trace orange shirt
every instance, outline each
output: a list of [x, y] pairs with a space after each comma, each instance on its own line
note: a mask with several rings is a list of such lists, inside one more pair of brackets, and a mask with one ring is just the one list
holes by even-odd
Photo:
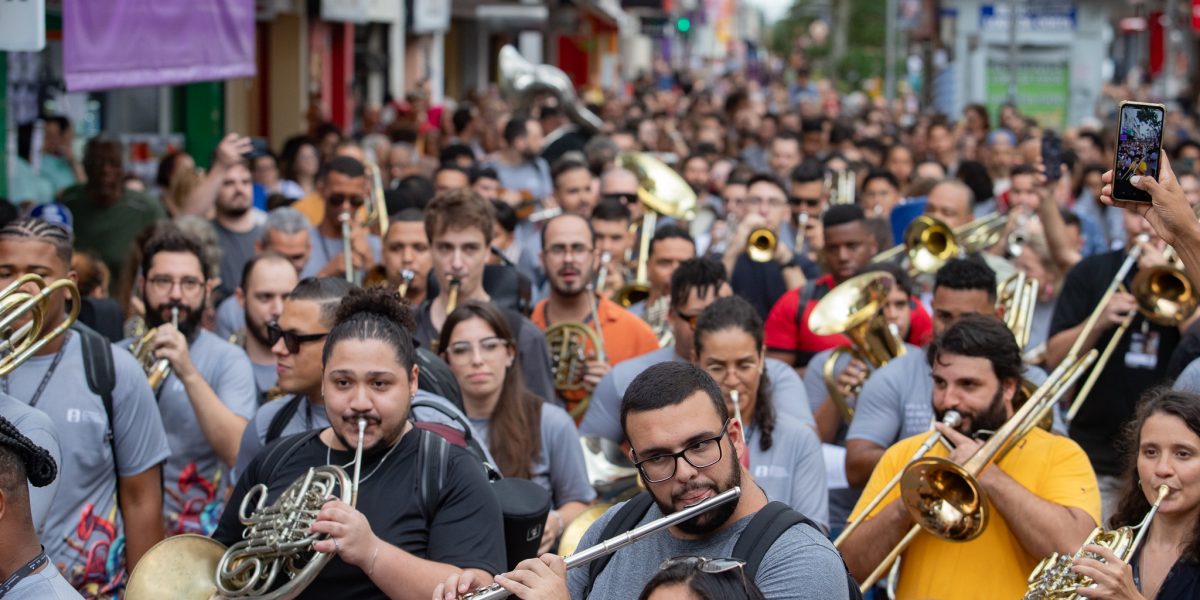
[[[302, 213], [314, 227], [319, 226], [323, 220], [326, 206], [326, 202], [323, 196], [317, 192], [313, 191], [300, 198], [291, 205], [291, 207]], [[357, 216], [359, 221], [365, 220], [367, 212], [365, 205], [357, 211]]]
[[[615, 365], [625, 360], [659, 349], [658, 341], [652, 329], [642, 320], [607, 298], [601, 298], [597, 307], [606, 357], [609, 365]], [[546, 309], [548, 299], [544, 299], [535, 306], [530, 319], [543, 331], [547, 330]], [[592, 326], [590, 318], [584, 325]]]

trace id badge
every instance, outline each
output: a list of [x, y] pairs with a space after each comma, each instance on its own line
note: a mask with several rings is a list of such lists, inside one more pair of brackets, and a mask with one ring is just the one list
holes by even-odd
[[1160, 341], [1160, 332], [1150, 330], [1148, 322], [1143, 322], [1141, 331], [1134, 331], [1131, 336], [1130, 345], [1125, 357], [1125, 366], [1133, 369], [1155, 369], [1157, 365], [1158, 352]]

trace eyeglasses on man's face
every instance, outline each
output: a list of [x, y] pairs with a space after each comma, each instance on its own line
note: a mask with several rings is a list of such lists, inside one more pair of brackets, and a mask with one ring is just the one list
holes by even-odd
[[655, 455], [636, 462], [636, 466], [648, 483], [658, 483], [670, 479], [675, 475], [678, 459], [682, 458], [691, 466], [696, 469], [702, 469], [712, 466], [722, 459], [722, 449], [720, 441], [728, 431], [730, 420], [726, 420], [719, 434], [710, 438], [695, 441], [679, 452]]

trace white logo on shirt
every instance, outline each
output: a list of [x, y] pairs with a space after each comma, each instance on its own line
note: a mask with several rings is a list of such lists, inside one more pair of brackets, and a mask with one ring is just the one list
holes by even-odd
[[789, 476], [788, 470], [784, 467], [777, 465], [756, 465], [753, 469], [753, 475], [755, 479], [770, 478], [784, 478]]

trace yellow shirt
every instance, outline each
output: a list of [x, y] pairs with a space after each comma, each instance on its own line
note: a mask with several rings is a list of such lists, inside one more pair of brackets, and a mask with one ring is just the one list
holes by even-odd
[[[1030, 555], [1020, 544], [1003, 517], [988, 500], [988, 526], [978, 538], [966, 543], [945, 541], [927, 532], [921, 532], [903, 553], [897, 595], [901, 599], [1009, 599], [1023, 597], [1027, 588], [1027, 576], [1042, 557]], [[987, 468], [1001, 467], [1006, 474], [1039, 497], [1063, 506], [1079, 508], [1100, 523], [1101, 504], [1097, 481], [1087, 456], [1077, 444], [1068, 438], [1051, 434], [1041, 429], [1035, 429], [998, 463]], [[900, 441], [888, 449], [875, 469], [851, 517], [855, 518], [865, 506], [904, 465], [929, 434], [923, 433]], [[875, 514], [900, 496], [897, 485], [871, 515]], [[947, 451], [940, 443], [928, 455], [946, 457]]]

